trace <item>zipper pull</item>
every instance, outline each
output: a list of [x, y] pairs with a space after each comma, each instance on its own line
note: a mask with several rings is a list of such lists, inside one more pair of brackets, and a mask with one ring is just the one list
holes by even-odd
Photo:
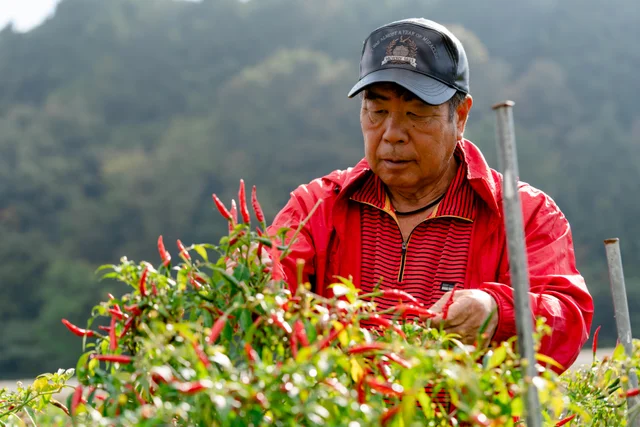
[[404, 257], [406, 253], [407, 246], [407, 242], [405, 241], [403, 241], [402, 244], [402, 249], [401, 247], [402, 252], [402, 256]]

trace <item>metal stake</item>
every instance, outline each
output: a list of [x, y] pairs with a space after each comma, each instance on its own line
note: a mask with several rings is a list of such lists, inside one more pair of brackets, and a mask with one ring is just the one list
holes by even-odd
[[[612, 238], [604, 241], [608, 265], [611, 289], [613, 300], [616, 323], [619, 342], [623, 345], [627, 356], [631, 357], [633, 353], [632, 334], [626, 291], [620, 247], [618, 238]], [[631, 368], [628, 373], [629, 382], [626, 389], [638, 387], [638, 378], [636, 372]], [[640, 400], [636, 397], [627, 398], [627, 403], [629, 411]], [[630, 426], [640, 426], [640, 419], [636, 419], [634, 423], [629, 423]]]
[[523, 372], [527, 384], [525, 413], [528, 427], [541, 427], [541, 413], [538, 392], [532, 380], [537, 374], [533, 337], [532, 312], [530, 307], [528, 263], [526, 256], [521, 201], [518, 191], [518, 167], [512, 109], [514, 103], [510, 100], [492, 106], [497, 114], [497, 132], [499, 163], [503, 173], [503, 206], [505, 221], [510, 273], [515, 303], [516, 324], [519, 350], [522, 358]]

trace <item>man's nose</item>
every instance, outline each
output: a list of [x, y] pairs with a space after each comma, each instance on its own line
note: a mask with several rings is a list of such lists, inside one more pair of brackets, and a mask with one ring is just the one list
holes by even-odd
[[403, 114], [398, 112], [390, 112], [385, 123], [385, 128], [383, 136], [383, 141], [393, 144], [400, 143], [404, 143], [408, 141], [408, 136], [406, 126], [407, 124]]

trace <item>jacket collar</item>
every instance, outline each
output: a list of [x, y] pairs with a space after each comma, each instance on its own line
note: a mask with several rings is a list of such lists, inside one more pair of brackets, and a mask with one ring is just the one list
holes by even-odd
[[[467, 177], [473, 189], [495, 214], [501, 217], [501, 212], [499, 207], [500, 193], [500, 174], [489, 167], [481, 151], [471, 141], [464, 139], [458, 143], [463, 155], [463, 160], [467, 166]], [[335, 189], [339, 197], [349, 197], [366, 176], [371, 169], [365, 159], [361, 159], [354, 167], [339, 171], [336, 171], [325, 177], [336, 186]]]

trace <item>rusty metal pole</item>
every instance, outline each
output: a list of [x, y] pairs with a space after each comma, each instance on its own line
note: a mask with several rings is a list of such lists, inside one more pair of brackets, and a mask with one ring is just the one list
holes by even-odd
[[526, 253], [521, 202], [518, 190], [518, 167], [512, 109], [514, 103], [510, 100], [492, 106], [497, 114], [497, 135], [499, 159], [499, 164], [503, 174], [503, 186], [502, 190], [510, 273], [515, 303], [517, 336], [519, 350], [522, 360], [523, 373], [527, 385], [525, 410], [527, 427], [541, 427], [541, 413], [538, 392], [532, 380], [537, 376], [534, 344], [533, 339], [533, 317], [530, 305], [528, 264]]
[[[631, 357], [633, 353], [632, 334], [628, 304], [619, 242], [619, 238], [612, 238], [604, 241], [608, 265], [611, 290], [613, 300], [615, 317], [619, 342], [623, 345], [627, 356]], [[626, 389], [633, 388], [638, 388], [638, 379], [636, 371], [631, 368], [628, 373], [629, 383], [625, 385]], [[637, 397], [632, 397], [627, 399], [628, 410], [640, 402]], [[635, 422], [629, 421], [629, 426], [640, 427], [640, 420], [637, 416]]]

